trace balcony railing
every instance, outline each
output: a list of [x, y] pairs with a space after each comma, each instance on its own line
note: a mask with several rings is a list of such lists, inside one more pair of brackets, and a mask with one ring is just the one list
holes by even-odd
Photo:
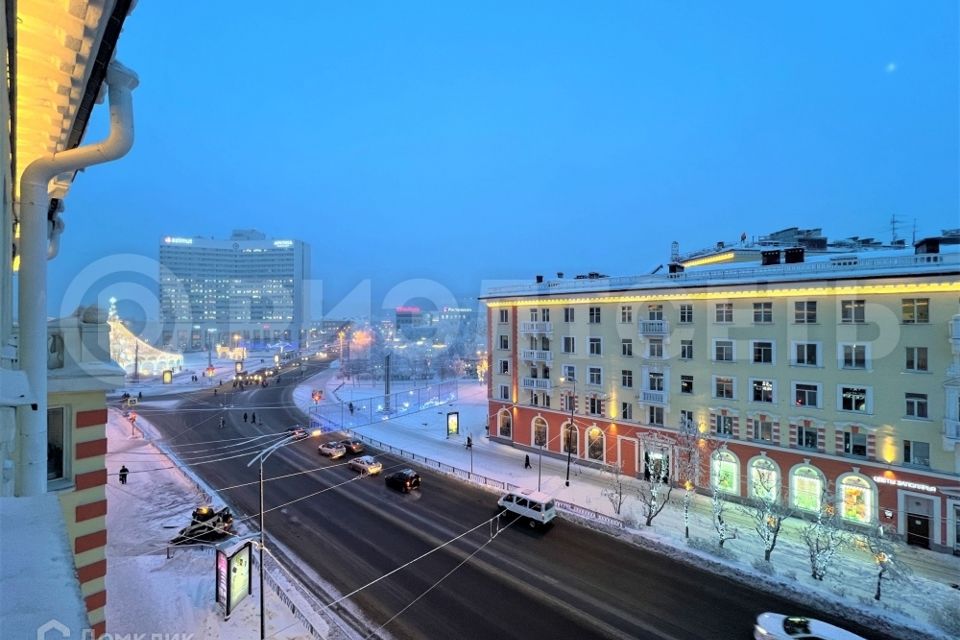
[[551, 390], [551, 380], [548, 378], [541, 378], [523, 377], [521, 380], [521, 387], [526, 390]]
[[641, 402], [651, 404], [666, 404], [666, 391], [645, 390], [641, 390], [638, 398]]
[[945, 418], [944, 421], [944, 437], [953, 440], [960, 440], [960, 420], [956, 420]]
[[667, 335], [669, 332], [669, 321], [663, 320], [639, 320], [639, 332], [641, 336], [654, 335]]
[[552, 333], [552, 322], [537, 322], [527, 321], [525, 322], [520, 322], [520, 334], [548, 334]]
[[552, 352], [543, 350], [525, 349], [521, 351], [521, 358], [526, 361], [537, 362], [552, 362]]

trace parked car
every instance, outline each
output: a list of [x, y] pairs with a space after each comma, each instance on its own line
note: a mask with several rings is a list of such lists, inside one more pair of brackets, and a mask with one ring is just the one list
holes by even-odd
[[285, 429], [285, 434], [288, 436], [294, 435], [298, 441], [309, 437], [309, 434], [306, 429], [305, 429], [299, 425], [294, 425]]
[[345, 439], [340, 442], [346, 449], [350, 453], [354, 454], [361, 453], [365, 450], [363, 442], [359, 440], [355, 439]]
[[371, 475], [380, 473], [382, 470], [382, 463], [374, 459], [373, 456], [365, 455], [352, 459], [349, 464], [350, 468], [365, 474], [369, 474]]
[[318, 448], [319, 453], [329, 457], [333, 460], [338, 459], [346, 455], [346, 449], [340, 442], [333, 441], [329, 442], [321, 443]]
[[421, 487], [421, 476], [412, 469], [407, 468], [385, 476], [385, 482], [387, 486], [402, 491], [400, 492], [407, 493], [415, 489], [419, 490]]
[[754, 630], [754, 639], [759, 640], [803, 640], [807, 639], [816, 640], [865, 640], [860, 636], [822, 621], [806, 617], [790, 616], [769, 612], [758, 615]]

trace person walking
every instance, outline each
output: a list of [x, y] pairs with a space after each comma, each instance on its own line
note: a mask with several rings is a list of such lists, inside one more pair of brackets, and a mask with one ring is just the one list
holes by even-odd
[[225, 424], [225, 418], [221, 416], [219, 420], [219, 428], [222, 429], [224, 428]]
[[127, 479], [129, 471], [125, 465], [120, 468], [118, 475], [119, 481], [121, 485], [127, 484]]
[[142, 400], [143, 399], [143, 395], [141, 390], [139, 393], [138, 391], [138, 401]]
[[466, 448], [468, 449], [472, 448], [472, 438], [471, 436], [467, 436], [466, 443]]
[[256, 424], [257, 420], [256, 419], [256, 414], [257, 413], [253, 412], [251, 414], [251, 422], [252, 424]]
[[244, 412], [243, 417], [244, 422], [246, 423], [248, 420], [248, 416], [247, 412]]
[[527, 469], [533, 468], [532, 467], [529, 454], [527, 454], [526, 456], [525, 454], [525, 459], [524, 468]]

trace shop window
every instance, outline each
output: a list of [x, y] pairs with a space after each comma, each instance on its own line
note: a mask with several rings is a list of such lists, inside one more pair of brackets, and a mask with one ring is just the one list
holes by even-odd
[[501, 437], [511, 438], [512, 433], [512, 418], [509, 412], [504, 410], [498, 413], [498, 432]]
[[839, 498], [841, 513], [843, 519], [860, 524], [869, 524], [874, 522], [874, 511], [875, 499], [874, 490], [869, 481], [859, 475], [847, 475], [840, 481]]
[[564, 424], [563, 431], [563, 438], [564, 442], [563, 451], [565, 453], [569, 452], [573, 455], [578, 455], [578, 430], [568, 422]]
[[775, 463], [765, 457], [758, 457], [753, 460], [750, 465], [750, 493], [751, 497], [771, 501], [778, 501], [780, 480], [778, 468]]
[[737, 458], [732, 452], [726, 451], [720, 451], [713, 455], [711, 462], [711, 481], [714, 488], [721, 492], [729, 494], [739, 494], [739, 463]]
[[548, 428], [546, 420], [540, 417], [538, 417], [533, 420], [533, 444], [536, 446], [545, 446], [548, 440], [547, 432]]
[[801, 466], [794, 469], [791, 478], [791, 489], [793, 506], [802, 510], [815, 512], [819, 510], [825, 485], [823, 477], [817, 469], [811, 466]]

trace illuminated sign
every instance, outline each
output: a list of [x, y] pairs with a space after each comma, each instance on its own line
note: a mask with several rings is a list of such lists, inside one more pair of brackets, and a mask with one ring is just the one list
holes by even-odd
[[162, 373], [162, 384], [171, 384], [173, 379], [173, 370], [164, 370]]
[[272, 245], [277, 248], [288, 248], [293, 246], [294, 242], [291, 240], [275, 240]]
[[249, 540], [232, 554], [220, 548], [216, 549], [216, 581], [215, 598], [227, 620], [245, 596], [252, 594], [251, 567], [251, 544]]
[[885, 484], [895, 486], [902, 488], [920, 490], [933, 493], [937, 492], [937, 488], [931, 485], [881, 476], [874, 476], [873, 479], [877, 484]]
[[173, 244], [192, 245], [194, 239], [190, 238], [176, 237], [168, 236], [163, 239], [166, 244]]
[[459, 434], [459, 412], [448, 412], [446, 416], [447, 420], [447, 437]]
[[397, 313], [421, 313], [421, 308], [414, 306], [399, 306], [395, 309]]

